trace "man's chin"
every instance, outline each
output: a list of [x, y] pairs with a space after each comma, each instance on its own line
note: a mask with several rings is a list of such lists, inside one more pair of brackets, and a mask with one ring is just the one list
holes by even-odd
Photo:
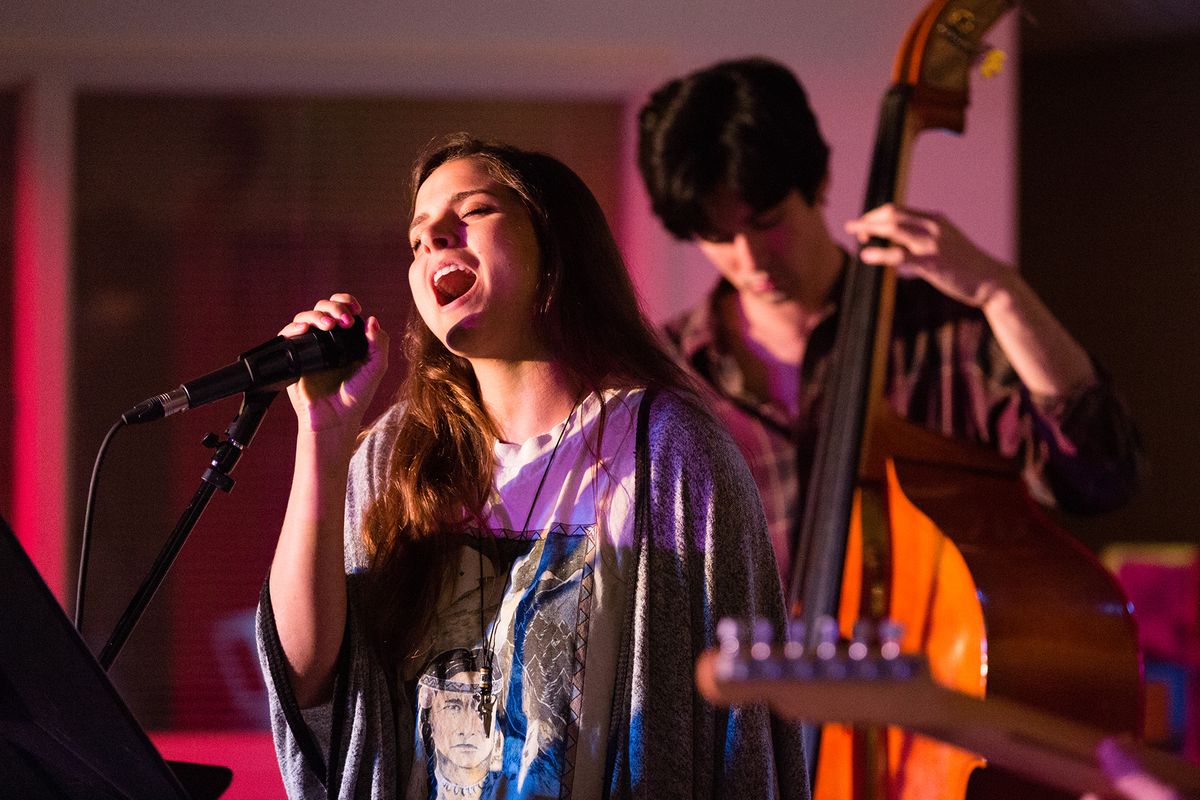
[[769, 279], [765, 279], [761, 278], [747, 280], [739, 285], [739, 291], [764, 301], [775, 302], [777, 298], [783, 298], [785, 294], [775, 282]]
[[790, 298], [786, 293], [773, 285], [763, 287], [758, 287], [751, 289], [749, 293], [755, 298], [762, 302], [770, 304], [778, 304], [787, 302]]

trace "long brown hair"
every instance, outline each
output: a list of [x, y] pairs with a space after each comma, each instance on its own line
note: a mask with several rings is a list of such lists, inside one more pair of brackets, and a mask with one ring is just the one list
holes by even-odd
[[[480, 525], [493, 482], [495, 428], [484, 408], [470, 362], [450, 352], [431, 332], [416, 311], [411, 309], [404, 342], [408, 368], [396, 402], [402, 408], [386, 486], [366, 512], [363, 535], [370, 559], [367, 618], [369, 632], [382, 657], [393, 662], [415, 657], [453, 564], [448, 534]], [[411, 199], [434, 169], [459, 158], [476, 159], [495, 181], [516, 191], [529, 215], [539, 244], [540, 262], [533, 326], [542, 336], [552, 358], [580, 390], [597, 392], [607, 388], [672, 388], [691, 394], [691, 383], [677, 363], [660, 347], [656, 334], [640, 312], [635, 290], [599, 204], [581, 179], [564, 164], [547, 155], [457, 134], [434, 140], [417, 159], [412, 172]]]

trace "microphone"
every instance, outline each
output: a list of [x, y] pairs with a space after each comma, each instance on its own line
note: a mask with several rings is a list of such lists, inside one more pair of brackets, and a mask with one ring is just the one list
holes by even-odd
[[361, 318], [355, 317], [354, 325], [348, 328], [335, 327], [327, 331], [311, 327], [305, 333], [291, 337], [278, 336], [240, 355], [236, 362], [138, 404], [120, 416], [126, 425], [149, 422], [236, 394], [251, 391], [278, 390], [298, 380], [303, 374], [347, 365], [365, 359], [367, 352], [365, 324]]

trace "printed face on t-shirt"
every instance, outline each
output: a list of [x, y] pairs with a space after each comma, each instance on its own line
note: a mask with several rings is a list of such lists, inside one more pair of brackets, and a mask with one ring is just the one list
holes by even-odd
[[[429, 714], [433, 740], [438, 759], [461, 769], [486, 771], [492, 748], [492, 742], [485, 735], [477, 700], [467, 692], [433, 690]], [[459, 673], [450, 679], [457, 683], [477, 683], [478, 673]]]

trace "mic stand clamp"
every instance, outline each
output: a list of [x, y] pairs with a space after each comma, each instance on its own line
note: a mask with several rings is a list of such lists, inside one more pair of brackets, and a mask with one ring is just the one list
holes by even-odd
[[101, 667], [107, 671], [157, 591], [191, 531], [217, 489], [229, 493], [235, 482], [229, 475], [243, 452], [249, 445], [279, 389], [246, 392], [238, 414], [226, 429], [226, 437], [223, 441], [216, 434], [210, 433], [205, 436], [202, 443], [214, 451], [209, 467], [203, 474], [200, 486], [128, 607], [122, 615], [98, 658]]

